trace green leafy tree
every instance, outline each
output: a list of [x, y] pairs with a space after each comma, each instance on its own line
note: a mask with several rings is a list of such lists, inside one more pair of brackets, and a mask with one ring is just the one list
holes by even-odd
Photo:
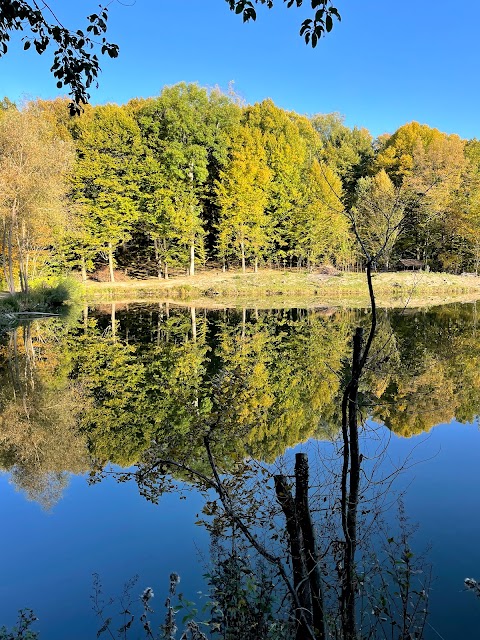
[[194, 276], [197, 257], [203, 258], [206, 214], [211, 214], [211, 201], [208, 197], [214, 174], [227, 158], [228, 132], [238, 119], [239, 113], [238, 107], [227, 97], [216, 91], [209, 92], [195, 84], [182, 83], [164, 89], [158, 98], [149, 100], [139, 106], [135, 112], [149, 156], [148, 172], [145, 180], [144, 199], [147, 216], [147, 233], [156, 245], [157, 261], [161, 256], [164, 263], [174, 257], [182, 264], [188, 267], [189, 274]]
[[303, 194], [298, 207], [290, 221], [288, 233], [291, 249], [291, 254], [296, 257], [299, 265], [304, 264], [309, 268], [322, 262], [340, 264], [345, 264], [351, 258], [353, 246], [348, 223], [341, 204], [342, 198], [342, 185], [340, 179], [331, 168], [314, 160], [309, 170], [304, 175], [305, 185]]
[[84, 115], [73, 124], [73, 133], [77, 150], [77, 158], [72, 179], [72, 199], [77, 209], [75, 229], [70, 243], [77, 243], [77, 251], [83, 265], [96, 253], [104, 253], [108, 259], [110, 278], [114, 282], [115, 251], [120, 244], [124, 243], [130, 238], [139, 215], [140, 184], [138, 175], [141, 170], [143, 158], [143, 148], [139, 130], [135, 121], [124, 108], [112, 104], [100, 107], [88, 108]]
[[358, 179], [368, 174], [374, 155], [372, 135], [366, 130], [355, 127], [351, 129], [345, 125], [343, 117], [337, 113], [317, 114], [311, 118], [313, 127], [319, 134], [322, 145], [321, 156], [326, 164], [332, 167], [341, 178], [347, 207], [351, 206], [354, 198], [355, 185]]
[[254, 269], [257, 270], [259, 259], [268, 246], [271, 236], [270, 221], [266, 211], [271, 180], [271, 173], [268, 167], [261, 131], [243, 125], [238, 131], [233, 142], [230, 161], [225, 170], [220, 173], [220, 178], [217, 184], [217, 196], [220, 209], [220, 217], [218, 233], [218, 247], [219, 253], [224, 262], [229, 255], [240, 258], [243, 273], [246, 269], [246, 258], [252, 256], [254, 263]]

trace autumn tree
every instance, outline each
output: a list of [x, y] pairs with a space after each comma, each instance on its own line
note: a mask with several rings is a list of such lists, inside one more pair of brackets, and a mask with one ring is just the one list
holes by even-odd
[[439, 254], [439, 260], [445, 269], [462, 269], [478, 274], [480, 266], [480, 144], [476, 139], [466, 143], [465, 152], [466, 163], [463, 168], [460, 181], [452, 196], [445, 220], [445, 242]]
[[69, 378], [70, 368], [70, 358], [66, 337], [68, 330], [64, 324], [51, 319], [46, 323], [28, 323], [3, 336], [0, 345], [0, 468], [8, 470], [16, 487], [23, 490], [29, 498], [37, 501], [47, 508], [51, 507], [60, 497], [69, 480], [69, 473], [83, 473], [90, 468], [85, 439], [77, 433], [77, 421], [81, 410], [86, 408], [88, 401], [79, 385]]
[[63, 204], [66, 191], [66, 175], [73, 160], [71, 144], [57, 136], [55, 131], [42, 115], [33, 110], [27, 109], [21, 112], [10, 107], [0, 115], [0, 210], [2, 229], [2, 252], [4, 275], [10, 292], [15, 293], [15, 280], [18, 273], [21, 290], [27, 293], [29, 289], [29, 280], [46, 258], [47, 250], [54, 244], [56, 231], [69, 225]]
[[448, 135], [427, 126], [412, 122], [401, 127], [390, 137], [376, 159], [376, 167], [387, 172], [396, 187], [402, 186], [411, 198], [405, 213], [405, 233], [399, 245], [399, 250], [414, 255], [428, 264], [429, 257], [435, 261], [445, 239], [445, 220], [452, 196], [458, 187], [465, 162], [464, 143], [457, 135]]
[[253, 258], [255, 272], [258, 267], [258, 262], [271, 238], [270, 222], [266, 211], [272, 174], [268, 168], [261, 131], [243, 125], [238, 131], [233, 142], [230, 161], [225, 170], [220, 173], [220, 178], [217, 184], [217, 196], [220, 209], [220, 218], [218, 232], [218, 249], [224, 263], [229, 255], [240, 258], [243, 273], [245, 273], [247, 256]]
[[396, 188], [385, 171], [381, 170], [376, 176], [360, 178], [357, 183], [355, 194], [355, 205], [351, 211], [351, 217], [360, 241], [369, 255], [376, 256], [377, 264], [384, 264], [388, 270], [393, 249], [401, 232], [401, 227], [404, 217], [406, 202], [402, 188]]
[[296, 248], [289, 231], [295, 223], [303, 205], [302, 201], [308, 188], [308, 172], [313, 158], [319, 150], [320, 142], [308, 119], [292, 112], [288, 112], [278, 107], [269, 99], [246, 108], [243, 121], [250, 127], [256, 129], [261, 133], [267, 165], [271, 176], [266, 210], [271, 223], [272, 234], [269, 252], [269, 258], [275, 262], [290, 260], [296, 255]]
[[292, 255], [296, 257], [299, 265], [305, 264], [309, 268], [321, 262], [339, 264], [344, 264], [351, 258], [353, 247], [348, 222], [341, 205], [342, 193], [342, 185], [340, 179], [329, 166], [314, 160], [309, 170], [305, 172], [305, 186], [298, 206], [290, 222], [288, 231]]

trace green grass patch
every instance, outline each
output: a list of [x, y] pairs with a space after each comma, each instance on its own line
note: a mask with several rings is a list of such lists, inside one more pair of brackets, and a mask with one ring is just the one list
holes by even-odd
[[49, 281], [41, 280], [43, 281], [33, 282], [29, 292], [25, 293], [21, 292], [7, 295], [0, 299], [0, 313], [6, 314], [11, 313], [15, 314], [22, 313], [66, 313], [69, 306], [77, 304], [81, 301], [83, 294], [81, 287], [75, 280], [68, 278], [56, 278]]

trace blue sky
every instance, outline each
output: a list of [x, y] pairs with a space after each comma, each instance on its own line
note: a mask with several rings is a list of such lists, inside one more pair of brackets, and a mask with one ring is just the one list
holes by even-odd
[[[456, 4], [442, 0], [424, 0], [414, 3], [397, 0], [336, 0], [343, 19], [315, 50], [306, 47], [297, 32], [307, 9], [288, 9], [278, 0], [272, 11], [260, 6], [257, 23], [243, 24], [241, 18], [231, 13], [225, 0], [114, 0], [110, 7], [109, 39], [120, 45], [120, 57], [115, 61], [103, 60], [99, 90], [92, 90], [92, 103], [124, 102], [133, 97], [157, 95], [164, 85], [185, 81], [226, 88], [232, 80], [236, 90], [249, 104], [270, 97], [281, 107], [307, 114], [336, 111], [345, 115], [347, 125], [366, 126], [374, 135], [393, 131], [406, 122], [415, 120], [467, 138], [480, 137], [479, 105], [480, 101], [478, 27], [480, 20], [480, 1], [470, 0]], [[47, 58], [38, 58], [33, 51], [23, 52], [20, 42], [14, 42], [7, 56], [0, 60], [0, 93], [16, 100], [23, 96], [48, 98], [57, 95]], [[64, 23], [75, 27], [83, 26], [82, 17], [97, 9], [96, 0], [52, 0], [50, 4]]]

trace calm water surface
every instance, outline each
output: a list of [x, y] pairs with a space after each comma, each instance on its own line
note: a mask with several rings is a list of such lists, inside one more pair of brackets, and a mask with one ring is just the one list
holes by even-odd
[[[202, 600], [198, 592], [206, 589], [201, 575], [208, 570], [210, 537], [204, 528], [195, 524], [205, 500], [193, 490], [182, 496], [170, 491], [154, 505], [142, 496], [134, 480], [118, 484], [112, 476], [89, 485], [89, 472], [103, 468], [134, 468], [151, 447], [202, 471], [207, 467], [202, 445], [203, 426], [214, 422], [220, 426], [215, 453], [225, 472], [233, 471], [245, 456], [287, 469], [294, 452], [307, 451], [312, 466], [332, 459], [339, 425], [339, 406], [353, 329], [359, 322], [368, 326], [368, 314], [360, 311], [312, 310], [265, 310], [208, 311], [162, 305], [114, 305], [85, 309], [77, 320], [37, 322], [3, 336], [0, 348], [2, 438], [0, 444], [4, 552], [0, 586], [0, 622], [11, 626], [18, 608], [29, 606], [38, 614], [41, 638], [60, 639], [94, 638], [99, 625], [90, 609], [91, 573], [100, 573], [106, 596], [118, 594], [127, 578], [139, 573], [139, 589], [154, 585], [161, 610], [169, 573], [175, 569], [182, 577], [182, 590], [192, 600]], [[376, 471], [383, 477], [404, 466], [383, 503], [385, 526], [394, 533], [396, 504], [402, 491], [407, 515], [420, 526], [411, 541], [415, 550], [431, 545], [428, 555], [434, 576], [426, 638], [476, 638], [480, 627], [480, 603], [463, 586], [464, 577], [480, 578], [478, 471], [480, 444], [477, 416], [480, 412], [480, 330], [474, 305], [453, 305], [420, 312], [382, 312], [371, 365], [362, 383], [361, 401], [365, 415], [372, 417], [361, 437], [368, 471], [372, 452], [385, 451]]]

